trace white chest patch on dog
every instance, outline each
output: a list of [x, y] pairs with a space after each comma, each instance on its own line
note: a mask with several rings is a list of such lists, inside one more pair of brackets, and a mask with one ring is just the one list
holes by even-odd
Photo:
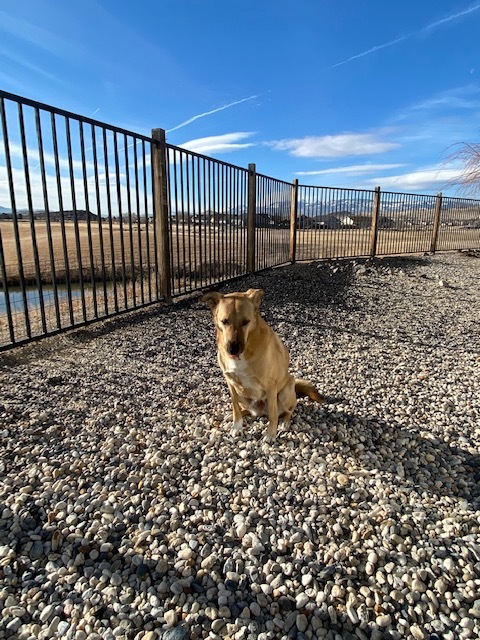
[[246, 361], [236, 358], [231, 358], [227, 361], [224, 373], [227, 378], [234, 387], [243, 406], [250, 409], [252, 404], [265, 400], [265, 393], [259, 384], [258, 380], [252, 373]]
[[239, 376], [246, 375], [247, 373], [247, 363], [240, 358], [229, 358], [226, 364], [225, 373], [233, 373]]

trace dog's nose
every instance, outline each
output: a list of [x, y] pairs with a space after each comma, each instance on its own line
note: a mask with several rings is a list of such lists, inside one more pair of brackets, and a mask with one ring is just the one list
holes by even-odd
[[236, 341], [231, 341], [233, 342], [229, 342], [227, 346], [227, 350], [230, 355], [239, 355], [241, 348], [240, 343]]

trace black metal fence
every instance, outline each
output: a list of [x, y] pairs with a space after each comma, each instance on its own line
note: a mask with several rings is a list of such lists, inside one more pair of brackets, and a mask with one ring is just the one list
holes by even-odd
[[173, 295], [184, 294], [246, 273], [248, 171], [244, 169], [166, 144], [168, 185], [168, 225], [170, 237], [170, 257], [171, 289]]
[[0, 267], [2, 290], [0, 294], [0, 348], [30, 340], [148, 304], [160, 299], [155, 254], [155, 218], [152, 211], [151, 139], [44, 105], [0, 92], [1, 141], [0, 149]]
[[163, 130], [155, 130], [147, 137], [0, 91], [0, 350], [157, 302], [205, 288], [247, 273], [298, 260], [383, 255], [480, 247], [480, 201], [434, 196], [308, 186], [289, 183], [256, 173], [255, 164], [246, 169], [166, 144]]
[[290, 258], [290, 221], [292, 201], [292, 184], [262, 175], [256, 173], [255, 186], [255, 271], [287, 263]]

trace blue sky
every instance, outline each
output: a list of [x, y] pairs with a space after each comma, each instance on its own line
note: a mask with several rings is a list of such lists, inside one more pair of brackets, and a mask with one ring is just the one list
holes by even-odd
[[75, 3], [56, 0], [0, 0], [0, 85], [1, 89], [148, 135], [154, 126], [166, 129], [168, 142], [245, 167], [253, 161], [260, 173], [289, 181], [297, 177], [301, 184], [363, 188], [379, 185], [386, 190], [425, 193], [457, 193], [448, 183], [458, 175], [459, 168], [445, 162], [455, 143], [480, 140], [480, 2], [444, 0], [362, 0], [241, 0], [145, 0], [135, 3], [123, 0], [84, 0]]

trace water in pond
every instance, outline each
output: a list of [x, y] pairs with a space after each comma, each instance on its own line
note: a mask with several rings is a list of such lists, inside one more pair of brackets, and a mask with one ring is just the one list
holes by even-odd
[[[13, 313], [23, 312], [24, 308], [23, 297], [21, 288], [15, 287], [9, 288], [9, 299], [12, 311]], [[40, 297], [37, 287], [26, 287], [25, 295], [26, 295], [28, 309], [32, 310], [40, 307]], [[53, 286], [44, 286], [42, 290], [42, 295], [45, 307], [54, 306], [55, 302], [55, 295]], [[68, 290], [66, 286], [57, 286], [57, 292], [59, 301], [68, 300]], [[0, 315], [6, 314], [6, 297], [5, 293], [2, 289], [0, 292]], [[77, 298], [81, 296], [81, 290], [79, 285], [71, 285], [71, 292], [72, 298]]]

